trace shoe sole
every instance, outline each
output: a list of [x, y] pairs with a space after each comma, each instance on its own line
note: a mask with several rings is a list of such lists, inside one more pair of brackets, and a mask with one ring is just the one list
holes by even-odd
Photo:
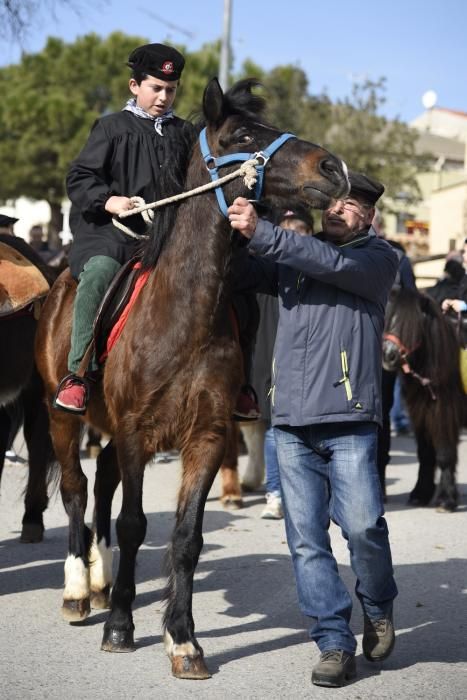
[[351, 671], [344, 674], [343, 673], [343, 677], [338, 680], [333, 681], [326, 677], [320, 678], [312, 675], [312, 684], [319, 686], [326, 687], [342, 687], [348, 682], [355, 679], [357, 675], [356, 671]]
[[87, 408], [79, 409], [71, 407], [61, 403], [59, 400], [55, 399], [52, 404], [54, 408], [77, 415], [83, 415], [87, 412]]
[[390, 656], [394, 649], [395, 643], [395, 638], [387, 651], [383, 654], [378, 656], [372, 656], [368, 653], [363, 650], [364, 655], [367, 660], [374, 663], [381, 662], [388, 658]]

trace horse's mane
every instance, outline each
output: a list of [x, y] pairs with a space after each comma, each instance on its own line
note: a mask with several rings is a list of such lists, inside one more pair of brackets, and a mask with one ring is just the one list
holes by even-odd
[[[158, 183], [160, 192], [177, 194], [184, 191], [188, 167], [197, 138], [201, 130], [206, 124], [205, 117], [198, 114], [191, 117], [193, 121], [192, 128], [175, 131], [176, 137], [172, 137], [170, 145], [173, 154], [171, 168], [163, 168]], [[253, 88], [261, 86], [258, 80], [250, 78], [239, 81], [223, 95], [222, 119], [234, 115], [246, 120], [257, 120], [263, 118], [266, 104], [264, 98], [252, 92]], [[143, 244], [141, 248], [143, 268], [147, 269], [154, 267], [173, 230], [179, 204], [172, 204], [163, 207], [156, 211], [153, 232], [149, 240]]]
[[401, 289], [397, 293], [393, 303], [391, 314], [397, 314], [397, 323], [398, 335], [405, 346], [410, 349], [416, 348], [410, 357], [416, 371], [431, 377], [436, 384], [449, 384], [455, 374], [452, 370], [457, 360], [458, 345], [454, 330], [444, 316], [438, 304], [430, 297], [417, 291], [406, 289]]

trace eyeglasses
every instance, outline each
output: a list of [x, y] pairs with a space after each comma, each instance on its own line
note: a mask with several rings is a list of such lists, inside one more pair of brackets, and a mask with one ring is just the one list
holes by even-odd
[[373, 206], [353, 199], [351, 197], [346, 199], [340, 199], [336, 200], [334, 204], [330, 208], [332, 209], [339, 206], [349, 211], [356, 213], [360, 213], [362, 209], [369, 209]]

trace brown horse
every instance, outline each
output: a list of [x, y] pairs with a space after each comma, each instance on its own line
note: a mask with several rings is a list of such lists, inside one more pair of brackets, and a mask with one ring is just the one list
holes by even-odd
[[[229, 318], [230, 289], [228, 282], [233, 240], [228, 220], [221, 214], [213, 192], [188, 199], [179, 206], [173, 230], [160, 248], [157, 263], [104, 367], [102, 383], [94, 387], [85, 420], [113, 437], [97, 459], [94, 535], [83, 523], [88, 491], [79, 460], [80, 418], [50, 408], [53, 443], [62, 468], [61, 493], [70, 524], [68, 557], [65, 566], [64, 617], [75, 622], [88, 616], [91, 597], [94, 606], [106, 607], [111, 583], [110, 546], [110, 517], [112, 496], [121, 477], [123, 492], [122, 506], [116, 525], [120, 554], [118, 573], [111, 594], [111, 611], [104, 628], [102, 648], [108, 651], [134, 650], [132, 608], [135, 593], [135, 560], [146, 531], [146, 519], [141, 506], [145, 465], [158, 450], [179, 447], [183, 467], [175, 525], [167, 560], [168, 574], [167, 603], [164, 621], [166, 650], [172, 662], [173, 675], [183, 678], [205, 678], [209, 676], [201, 649], [195, 637], [192, 610], [193, 577], [203, 543], [202, 526], [206, 498], [223, 459], [231, 432], [231, 418], [241, 381], [241, 358]], [[292, 137], [269, 159], [264, 176], [263, 197], [285, 203], [296, 201], [321, 207], [349, 191], [343, 163], [321, 148]], [[206, 161], [211, 168], [216, 158], [240, 152], [259, 153], [280, 137], [280, 132], [261, 121], [262, 100], [251, 93], [252, 81], [243, 81], [224, 95], [216, 79], [206, 87], [203, 103], [207, 140], [212, 155]], [[37, 342], [37, 359], [51, 398], [59, 379], [66, 373], [75, 282], [64, 272], [52, 290], [42, 316]], [[187, 191], [210, 180], [198, 143], [191, 157], [186, 180]], [[240, 178], [223, 188], [227, 201], [251, 194]], [[150, 240], [142, 262], [152, 264]], [[228, 165], [226, 171], [236, 170], [236, 165]]]
[[[2, 474], [7, 444], [22, 422], [25, 441], [28, 449], [28, 478], [24, 501], [25, 509], [22, 521], [21, 542], [40, 542], [43, 537], [43, 513], [48, 504], [47, 481], [53, 478], [55, 462], [49, 431], [48, 413], [44, 400], [44, 386], [35, 366], [34, 353], [34, 341], [37, 325], [33, 304], [29, 304], [17, 311], [0, 316], [0, 479]], [[13, 249], [36, 267], [51, 286], [58, 274], [46, 265], [32, 247], [23, 240], [10, 235], [0, 234], [0, 243]]]

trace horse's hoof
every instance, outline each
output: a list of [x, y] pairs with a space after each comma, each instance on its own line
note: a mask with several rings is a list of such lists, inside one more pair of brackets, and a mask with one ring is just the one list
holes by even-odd
[[222, 496], [221, 501], [222, 505], [225, 509], [232, 510], [240, 510], [243, 506], [243, 501], [241, 496], [226, 495], [228, 496]]
[[101, 650], [109, 652], [113, 652], [122, 653], [135, 651], [136, 647], [134, 641], [133, 630], [119, 630], [110, 628], [106, 630], [104, 626], [104, 633], [101, 646]]
[[211, 676], [204, 661], [205, 660], [201, 654], [195, 657], [183, 656], [176, 656], [172, 657], [172, 673], [174, 677], [182, 679], [199, 680], [209, 679]]
[[427, 507], [431, 500], [431, 496], [429, 499], [417, 497], [418, 496], [410, 496], [407, 502], [408, 505], [415, 507]]
[[94, 609], [108, 609], [111, 607], [110, 600], [110, 584], [100, 591], [91, 591], [91, 607]]
[[436, 505], [436, 512], [443, 513], [451, 513], [455, 511], [457, 507], [457, 503], [448, 502], [444, 502]]
[[70, 622], [82, 622], [90, 615], [90, 599], [88, 597], [80, 600], [64, 600], [62, 607], [62, 615], [65, 621]]
[[23, 523], [21, 535], [20, 540], [23, 543], [38, 543], [43, 541], [44, 525], [37, 523]]

